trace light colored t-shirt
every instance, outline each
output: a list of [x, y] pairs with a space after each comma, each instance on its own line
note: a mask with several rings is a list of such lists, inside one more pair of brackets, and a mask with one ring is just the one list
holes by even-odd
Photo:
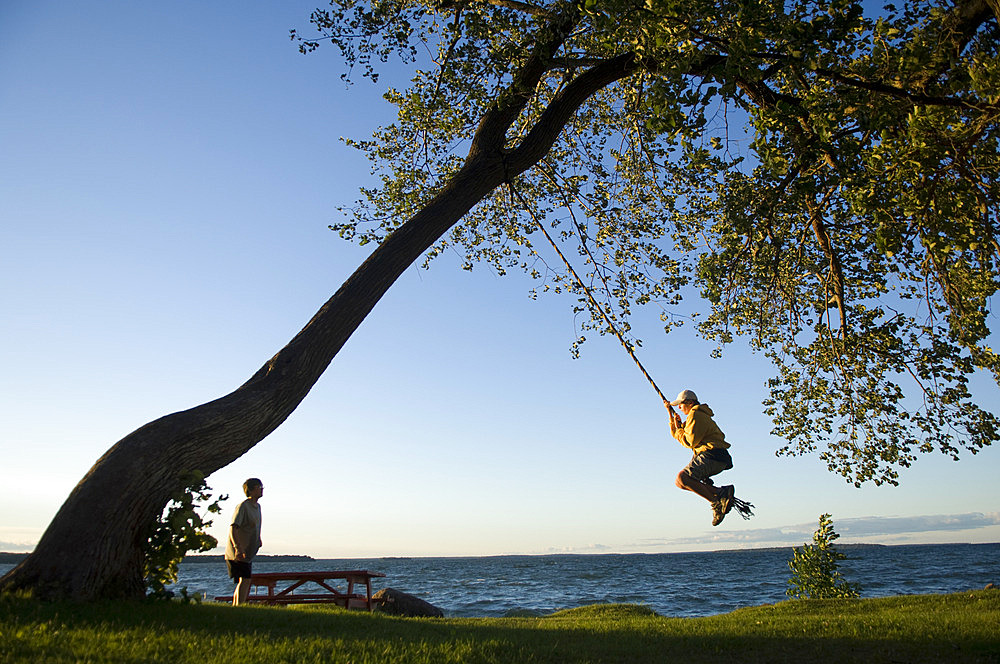
[[[249, 543], [245, 551], [247, 561], [252, 559], [262, 545], [260, 536], [261, 530], [261, 512], [259, 504], [247, 498], [236, 508], [231, 521], [231, 526], [237, 526], [243, 536], [242, 540]], [[229, 560], [236, 560], [236, 548], [231, 527], [228, 534], [225, 558]]]

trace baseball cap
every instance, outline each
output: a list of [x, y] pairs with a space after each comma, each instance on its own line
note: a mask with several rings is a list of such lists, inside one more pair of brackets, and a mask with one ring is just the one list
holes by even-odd
[[679, 405], [684, 402], [688, 401], [692, 401], [698, 403], [698, 399], [696, 395], [693, 391], [689, 390], [682, 390], [678, 395], [676, 399], [670, 403], [671, 406], [675, 406]]

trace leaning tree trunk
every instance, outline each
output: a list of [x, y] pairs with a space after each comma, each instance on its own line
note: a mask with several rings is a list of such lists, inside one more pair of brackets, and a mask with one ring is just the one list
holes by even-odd
[[85, 599], [100, 597], [134, 597], [143, 595], [142, 548], [144, 534], [178, 487], [178, 475], [196, 468], [207, 475], [235, 460], [279, 426], [300, 403], [347, 340], [395, 280], [468, 210], [504, 180], [501, 161], [471, 160], [426, 207], [386, 239], [352, 275], [289, 344], [262, 367], [250, 380], [227, 396], [191, 409], [162, 417], [129, 434], [102, 456], [73, 490], [28, 558], [0, 580], [0, 590], [31, 588], [37, 596]]
[[583, 102], [597, 90], [635, 71], [635, 60], [629, 55], [610, 59], [581, 74], [552, 100], [536, 125], [516, 149], [504, 149], [506, 132], [526, 105], [545, 70], [545, 60], [556, 51], [572, 25], [559, 25], [547, 43], [539, 44], [507, 91], [483, 117], [464, 166], [451, 178], [435, 198], [384, 241], [294, 338], [239, 389], [217, 400], [155, 420], [126, 436], [101, 457], [69, 495], [31, 554], [0, 580], [0, 592], [26, 588], [43, 598], [67, 597], [79, 600], [140, 597], [143, 593], [142, 546], [148, 529], [178, 487], [180, 475], [193, 469], [209, 474], [235, 460], [279, 426], [301, 402], [347, 340], [397, 278], [470, 209], [494, 189], [531, 167], [547, 153], [562, 128]]

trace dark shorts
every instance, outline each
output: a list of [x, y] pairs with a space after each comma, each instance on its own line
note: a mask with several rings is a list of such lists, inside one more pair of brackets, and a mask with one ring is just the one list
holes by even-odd
[[690, 476], [696, 480], [703, 482], [707, 479], [724, 471], [733, 468], [733, 461], [727, 449], [712, 449], [695, 455], [690, 462], [684, 469]]
[[252, 570], [251, 563], [246, 561], [238, 561], [226, 559], [226, 562], [229, 575], [237, 584], [240, 578], [252, 578]]

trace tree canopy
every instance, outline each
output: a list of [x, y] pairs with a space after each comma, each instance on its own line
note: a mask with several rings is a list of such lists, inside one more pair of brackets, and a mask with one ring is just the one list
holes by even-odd
[[[971, 454], [997, 440], [998, 418], [978, 403], [969, 382], [979, 372], [1000, 380], [1000, 360], [989, 346], [991, 299], [997, 289], [1000, 80], [997, 0], [920, 0], [885, 6], [876, 18], [865, 15], [862, 3], [849, 0], [596, 0], [523, 2], [519, 0], [335, 0], [311, 14], [316, 34], [292, 33], [305, 53], [328, 41], [339, 48], [353, 72], [377, 79], [380, 64], [395, 56], [415, 65], [410, 86], [385, 95], [398, 109], [398, 121], [353, 144], [368, 154], [380, 179], [333, 229], [359, 243], [381, 242], [425, 206], [458, 174], [480, 145], [499, 140], [505, 185], [494, 189], [432, 246], [426, 260], [451, 250], [464, 255], [466, 269], [483, 262], [501, 274], [520, 268], [540, 280], [540, 290], [579, 292], [579, 286], [532, 247], [541, 223], [578, 250], [589, 282], [622, 330], [638, 305], [659, 307], [665, 331], [691, 320], [721, 355], [728, 343], [744, 340], [774, 363], [764, 408], [784, 442], [778, 454], [815, 454], [850, 482], [894, 483], [920, 453]], [[583, 329], [604, 333], [608, 325], [594, 311]], [[680, 305], [693, 290], [701, 296], [701, 312]]]

